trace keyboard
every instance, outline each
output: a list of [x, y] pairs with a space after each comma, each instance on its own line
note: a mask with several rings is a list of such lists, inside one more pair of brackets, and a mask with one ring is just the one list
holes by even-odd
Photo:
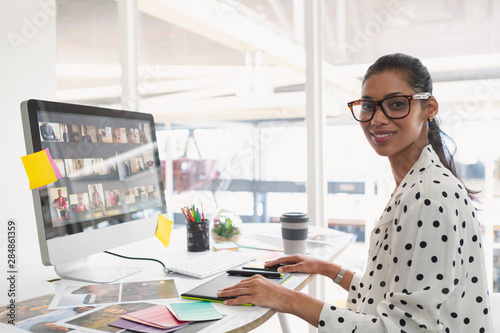
[[174, 266], [165, 267], [168, 271], [202, 279], [216, 274], [224, 272], [229, 269], [245, 264], [255, 259], [257, 256], [249, 254], [227, 250], [222, 250], [224, 251], [213, 252], [194, 259], [192, 259]]

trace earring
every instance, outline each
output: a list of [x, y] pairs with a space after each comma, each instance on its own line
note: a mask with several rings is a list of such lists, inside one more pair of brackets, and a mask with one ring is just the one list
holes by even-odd
[[434, 118], [430, 117], [432, 118], [428, 118], [428, 124], [429, 128], [433, 128], [435, 124], [434, 122]]

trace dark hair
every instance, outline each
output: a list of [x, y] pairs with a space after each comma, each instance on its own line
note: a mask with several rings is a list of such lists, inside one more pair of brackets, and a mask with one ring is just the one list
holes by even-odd
[[[391, 71], [399, 73], [411, 88], [417, 92], [428, 92], [432, 94], [433, 86], [432, 79], [427, 69], [419, 59], [405, 54], [397, 53], [381, 56], [377, 61], [370, 66], [363, 77], [363, 85], [367, 79], [373, 75]], [[456, 145], [450, 137], [440, 129], [439, 123], [436, 118], [433, 126], [429, 126], [428, 133], [428, 140], [443, 165], [452, 172], [452, 174], [460, 180], [460, 178], [457, 172], [453, 156], [456, 151]], [[445, 139], [453, 144], [453, 151], [450, 150], [444, 140]], [[477, 191], [473, 191], [467, 188], [468, 194], [473, 198]]]

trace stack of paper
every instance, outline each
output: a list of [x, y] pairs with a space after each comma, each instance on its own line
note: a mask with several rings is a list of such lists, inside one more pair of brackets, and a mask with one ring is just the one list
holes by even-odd
[[124, 315], [120, 319], [109, 324], [111, 326], [125, 329], [137, 332], [142, 332], [146, 333], [153, 332], [172, 332], [188, 325], [190, 323], [186, 321], [179, 321], [169, 310], [165, 305], [157, 305], [152, 307], [134, 312]]
[[221, 319], [222, 316], [213, 305], [211, 302], [205, 301], [199, 301], [201, 302], [175, 303], [171, 303], [170, 305], [173, 312], [177, 319], [183, 321], [203, 321]]
[[147, 333], [161, 333], [172, 332], [187, 326], [190, 322], [215, 320], [223, 317], [210, 302], [191, 302], [187, 303], [173, 303], [168, 306], [162, 305], [158, 305], [142, 310], [122, 315], [120, 319], [108, 325], [136, 332]]

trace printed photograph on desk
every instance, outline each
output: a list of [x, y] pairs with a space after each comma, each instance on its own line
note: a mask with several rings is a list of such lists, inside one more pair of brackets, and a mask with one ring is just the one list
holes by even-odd
[[69, 332], [75, 330], [72, 328], [67, 326], [67, 324], [63, 322], [69, 318], [73, 318], [78, 315], [84, 312], [94, 309], [94, 307], [77, 307], [73, 308], [66, 308], [55, 311], [20, 321], [16, 322], [16, 326], [17, 328], [32, 332]]
[[138, 302], [146, 300], [160, 300], [179, 297], [174, 280], [152, 280], [150, 281], [129, 282], [106, 284], [97, 284], [70, 286], [61, 286], [58, 290], [49, 307], [51, 309], [55, 308], [97, 305], [132, 302]]
[[179, 297], [175, 284], [172, 280], [160, 280], [158, 281], [125, 282], [122, 285], [121, 302], [127, 302], [140, 301], [160, 299], [175, 298]]
[[119, 303], [120, 283], [114, 284], [99, 284], [71, 286], [61, 286], [57, 292], [50, 305], [50, 308], [56, 308], [76, 306], [95, 305], [114, 303]]
[[[55, 294], [48, 294], [42, 296], [20, 302], [16, 302], [16, 312], [15, 316], [16, 320], [16, 323], [24, 320], [46, 314], [52, 312], [57, 311], [57, 309], [49, 309], [49, 306]], [[8, 315], [10, 312], [6, 305], [1, 307], [2, 311], [0, 313], [0, 322], [7, 324], [11, 319]]]

